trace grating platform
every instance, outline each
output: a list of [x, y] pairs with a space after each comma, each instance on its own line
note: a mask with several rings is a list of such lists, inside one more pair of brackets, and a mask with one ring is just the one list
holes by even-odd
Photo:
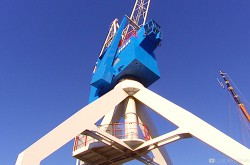
[[111, 146], [104, 146], [102, 147], [96, 147], [88, 149], [75, 155], [73, 155], [74, 157], [87, 163], [91, 165], [101, 165], [116, 164], [120, 164], [131, 160], [136, 158], [137, 157], [142, 157], [137, 154], [133, 152], [129, 151], [122, 152], [119, 150]]
[[116, 141], [97, 132], [92, 131], [88, 131], [88, 136], [95, 137], [95, 140], [88, 144], [77, 149], [73, 151], [73, 157], [74, 157], [88, 164], [89, 165], [99, 165], [120, 164], [136, 159], [146, 164], [157, 164], [152, 161], [152, 159], [147, 156], [148, 152], [147, 148], [139, 151], [133, 151], [132, 149], [125, 146]]

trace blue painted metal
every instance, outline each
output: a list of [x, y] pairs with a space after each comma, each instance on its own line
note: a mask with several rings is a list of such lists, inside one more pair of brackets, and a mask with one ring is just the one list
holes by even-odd
[[109, 47], [104, 50], [103, 54], [98, 58], [95, 72], [93, 74], [91, 82], [91, 88], [89, 102], [91, 102], [100, 97], [106, 93], [110, 90], [120, 81], [127, 78], [136, 80], [143, 84], [146, 88], [149, 86], [161, 77], [158, 69], [158, 65], [155, 56], [154, 51], [161, 42], [162, 34], [160, 26], [156, 22], [152, 20], [148, 21], [145, 25], [140, 27], [138, 30], [134, 30], [128, 33], [126, 37], [122, 41], [122, 33], [128, 24], [128, 18], [125, 16]]

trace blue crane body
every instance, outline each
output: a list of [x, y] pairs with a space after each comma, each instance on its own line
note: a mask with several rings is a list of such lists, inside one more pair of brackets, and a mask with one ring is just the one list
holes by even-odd
[[138, 81], [146, 87], [150, 86], [153, 83], [160, 78], [160, 75], [157, 62], [155, 56], [154, 51], [161, 41], [162, 35], [161, 29], [159, 25], [153, 20], [148, 21], [148, 22], [137, 29], [133, 29], [130, 33], [123, 37], [122, 36], [124, 29], [128, 26], [130, 19], [125, 15], [122, 21], [109, 46], [103, 52], [99, 57], [96, 64], [93, 74], [91, 82], [91, 88], [90, 92], [89, 103], [97, 99], [109, 91], [118, 83], [123, 79], [133, 79]]

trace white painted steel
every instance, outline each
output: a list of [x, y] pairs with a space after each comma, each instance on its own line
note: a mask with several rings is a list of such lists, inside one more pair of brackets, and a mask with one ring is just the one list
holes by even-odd
[[[118, 20], [117, 18], [111, 23], [109, 31], [106, 38], [103, 46], [99, 55], [99, 57], [100, 59], [103, 54], [104, 49], [108, 47], [113, 39], [113, 38], [115, 35], [118, 28], [119, 28]], [[95, 70], [94, 68], [94, 70], [93, 73]]]
[[130, 18], [133, 22], [139, 26], [144, 25], [146, 21], [149, 8], [150, 4], [150, 0], [136, 0], [135, 4], [132, 11]]
[[223, 133], [207, 123], [191, 113], [175, 104], [145, 88], [140, 88], [139, 92], [134, 95], [134, 97], [153, 110], [181, 129], [202, 141], [207, 144], [236, 161], [242, 164], [246, 165], [250, 165], [250, 150], [246, 147], [242, 145]]
[[121, 87], [117, 87], [106, 94], [97, 100], [83, 108], [58, 126], [46, 135], [32, 145], [21, 153], [20, 153], [16, 162], [16, 165], [39, 165], [41, 161], [54, 152], [85, 130], [88, 129], [95, 129], [96, 126], [93, 124], [95, 123], [112, 109], [114, 109], [119, 103], [125, 99], [128, 95]]
[[135, 101], [133, 97], [128, 97], [124, 102], [124, 106], [125, 112], [124, 116], [125, 120], [125, 138], [130, 140], [131, 139], [138, 139], [138, 121], [136, 111], [136, 105]]
[[[126, 35], [130, 27], [132, 26], [133, 28], [137, 27], [144, 25], [146, 21], [149, 8], [150, 4], [150, 0], [136, 0], [130, 18], [129, 18], [132, 22], [129, 23], [131, 24], [127, 26], [124, 30], [122, 34], [122, 38], [124, 38]], [[103, 54], [103, 51], [109, 46], [119, 27], [118, 20], [117, 18], [111, 23], [110, 28], [104, 43], [100, 53], [99, 55], [99, 59]], [[93, 71], [93, 73], [94, 73], [96, 69], [96, 65]]]
[[144, 25], [147, 19], [147, 16], [150, 4], [150, 0], [136, 0], [136, 1], [133, 8], [132, 12], [129, 19], [129, 23], [125, 29], [124, 30], [122, 34], [122, 38], [124, 39], [129, 31], [134, 30], [140, 29], [139, 28], [139, 27]]
[[[154, 138], [134, 149], [130, 148], [127, 144], [116, 138], [104, 131], [98, 129], [97, 133], [104, 139], [100, 139], [105, 143], [104, 137], [106, 137], [128, 149], [132, 151], [140, 153], [140, 149], [145, 148], [149, 150], [153, 150], [156, 157], [162, 159], [162, 156], [167, 160], [163, 164], [172, 164], [168, 156], [166, 157], [163, 156], [164, 150], [157, 150], [156, 145], [160, 146], [183, 138], [193, 136], [231, 158], [241, 164], [250, 165], [250, 150], [194, 115], [186, 110], [145, 88], [138, 82], [131, 80], [125, 80], [120, 83], [112, 90], [105, 95], [94, 102], [88, 105], [75, 114], [21, 153], [19, 154], [16, 165], [39, 165], [41, 160], [42, 160], [58, 149], [83, 131], [89, 130], [93, 130], [97, 127], [93, 124], [110, 111], [119, 105], [126, 97], [138, 99], [135, 102], [139, 101], [140, 103], [144, 104], [172, 123], [177, 126], [177, 130], [170, 132], [158, 137], [154, 137], [157, 135], [150, 135]], [[140, 119], [151, 128], [154, 133], [152, 134], [157, 134], [154, 130], [153, 123], [146, 112], [145, 113], [140, 107], [138, 113]], [[155, 162], [162, 164], [162, 160], [155, 159]], [[111, 120], [111, 114], [107, 118], [107, 122]], [[133, 105], [135, 107], [134, 102]]]
[[[157, 130], [157, 128], [151, 118], [146, 109], [142, 108], [145, 106], [140, 103], [137, 104], [138, 110], [137, 110], [139, 121], [140, 119], [142, 124], [143, 123], [147, 125], [149, 131], [150, 137], [151, 139], [155, 138], [159, 136], [159, 134]], [[165, 147], [162, 146], [151, 150], [154, 156], [154, 161], [160, 164], [171, 165], [172, 165], [172, 162], [167, 151]]]
[[122, 102], [118, 105], [117, 105], [115, 109], [111, 111], [107, 114], [106, 114], [102, 120], [100, 126], [101, 124], [101, 129], [105, 131], [108, 130], [112, 130], [112, 125], [113, 127], [112, 123], [118, 123], [122, 116], [124, 115], [123, 102]]
[[150, 140], [146, 142], [137, 148], [135, 149], [138, 150], [139, 150], [146, 147], [150, 146], [149, 150], [159, 147], [172, 142], [182, 139], [183, 138], [182, 134], [183, 135], [189, 136], [187, 132], [182, 130], [182, 129], [179, 128], [175, 130], [160, 136]]

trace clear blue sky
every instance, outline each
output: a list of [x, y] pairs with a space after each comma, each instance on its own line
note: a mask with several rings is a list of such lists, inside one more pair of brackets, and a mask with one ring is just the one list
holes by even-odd
[[[113, 18], [121, 19], [125, 13], [130, 15], [134, 2], [130, 0], [110, 0], [104, 1], [96, 0], [0, 0], [0, 130], [1, 134], [0, 141], [0, 165], [13, 165], [19, 153], [88, 103], [89, 85], [93, 68]], [[162, 46], [157, 49], [156, 54], [161, 74], [161, 79], [151, 86], [150, 89], [188, 110], [224, 132], [232, 136], [240, 142], [237, 114], [232, 112], [232, 125], [229, 129], [229, 113], [227, 92], [218, 86], [217, 79], [220, 68], [228, 73], [248, 99], [250, 96], [249, 86], [250, 82], [249, 68], [250, 56], [250, 0], [244, 0], [164, 0], [160, 1], [152, 0], [148, 18], [152, 18], [160, 24], [164, 33]], [[224, 156], [196, 139], [187, 139], [168, 145], [167, 149], [175, 165], [201, 165], [209, 164], [207, 159], [228, 160]], [[71, 157], [72, 141], [61, 149], [42, 162], [43, 165], [74, 164], [75, 160]], [[152, 115], [157, 122], [159, 132], [163, 133], [170, 128], [162, 118]], [[135, 162], [129, 164], [139, 164]]]

